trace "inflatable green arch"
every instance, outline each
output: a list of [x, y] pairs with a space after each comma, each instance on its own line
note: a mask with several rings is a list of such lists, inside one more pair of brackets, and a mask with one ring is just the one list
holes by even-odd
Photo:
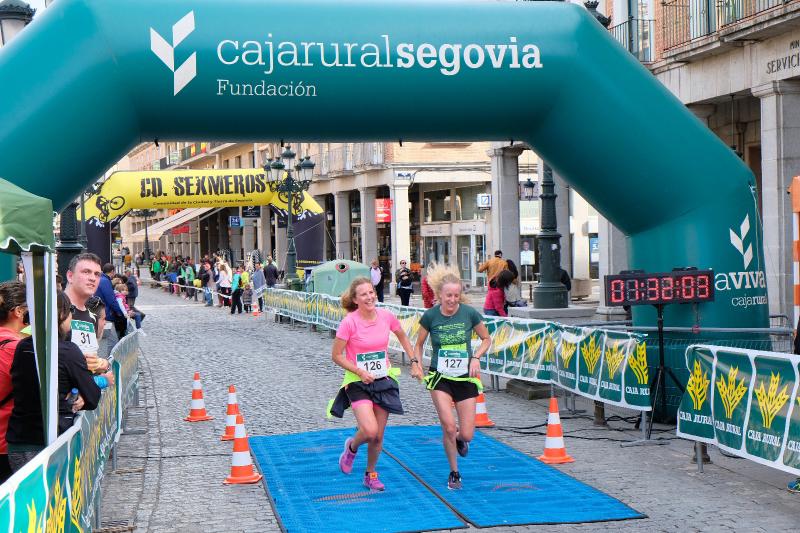
[[[582, 7], [557, 2], [301, 1], [289, 3], [197, 0], [176, 3], [157, 0], [58, 0], [0, 55], [0, 176], [61, 207], [138, 142], [156, 139], [196, 139], [239, 141], [274, 138], [298, 140], [525, 140], [601, 213], [628, 235], [631, 267], [658, 272], [691, 265], [716, 271], [717, 300], [696, 310], [690, 305], [667, 307], [669, 324], [738, 327], [766, 326], [768, 322], [760, 224], [753, 194], [754, 178], [746, 166], [604, 30]], [[637, 312], [637, 323], [652, 323], [652, 312]]]

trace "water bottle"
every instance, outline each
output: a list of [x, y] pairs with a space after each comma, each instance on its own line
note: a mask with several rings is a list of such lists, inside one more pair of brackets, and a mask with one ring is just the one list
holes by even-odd
[[66, 398], [66, 402], [70, 408], [72, 408], [79, 395], [79, 392], [77, 388], [72, 388], [70, 392], [67, 396]]

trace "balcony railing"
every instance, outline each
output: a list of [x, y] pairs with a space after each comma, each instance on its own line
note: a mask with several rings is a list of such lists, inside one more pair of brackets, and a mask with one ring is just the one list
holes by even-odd
[[327, 152], [327, 173], [339, 173], [352, 172], [353, 168], [353, 162], [352, 145], [347, 144], [341, 147], [331, 150]]
[[630, 17], [627, 21], [609, 28], [614, 38], [619, 42], [641, 62], [645, 63], [649, 63], [653, 61], [653, 20], [639, 19]]
[[383, 164], [384, 160], [384, 156], [383, 143], [356, 143], [353, 147], [353, 163], [355, 168], [361, 168], [370, 166]]
[[662, 3], [663, 9], [663, 27], [664, 49], [668, 50], [689, 43], [694, 40], [710, 35], [727, 26], [750, 18], [777, 7], [782, 6], [789, 2], [782, 0], [670, 0]]

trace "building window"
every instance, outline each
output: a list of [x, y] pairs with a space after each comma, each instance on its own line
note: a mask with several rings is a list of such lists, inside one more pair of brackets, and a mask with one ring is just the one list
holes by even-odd
[[442, 222], [451, 220], [451, 202], [450, 189], [444, 190], [430, 191], [423, 193], [424, 205], [424, 222]]
[[455, 191], [455, 215], [456, 220], [481, 220], [485, 219], [485, 210], [479, 209], [477, 205], [477, 195], [485, 193], [487, 188], [483, 185], [458, 188]]
[[242, 168], [242, 157], [240, 156], [235, 156], [235, 167], [233, 168]]

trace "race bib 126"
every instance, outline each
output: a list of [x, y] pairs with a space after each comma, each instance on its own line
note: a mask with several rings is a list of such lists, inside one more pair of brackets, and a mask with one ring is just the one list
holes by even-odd
[[370, 373], [375, 379], [379, 379], [388, 376], [388, 362], [386, 352], [381, 351], [367, 353], [357, 354], [356, 361], [357, 367]]

